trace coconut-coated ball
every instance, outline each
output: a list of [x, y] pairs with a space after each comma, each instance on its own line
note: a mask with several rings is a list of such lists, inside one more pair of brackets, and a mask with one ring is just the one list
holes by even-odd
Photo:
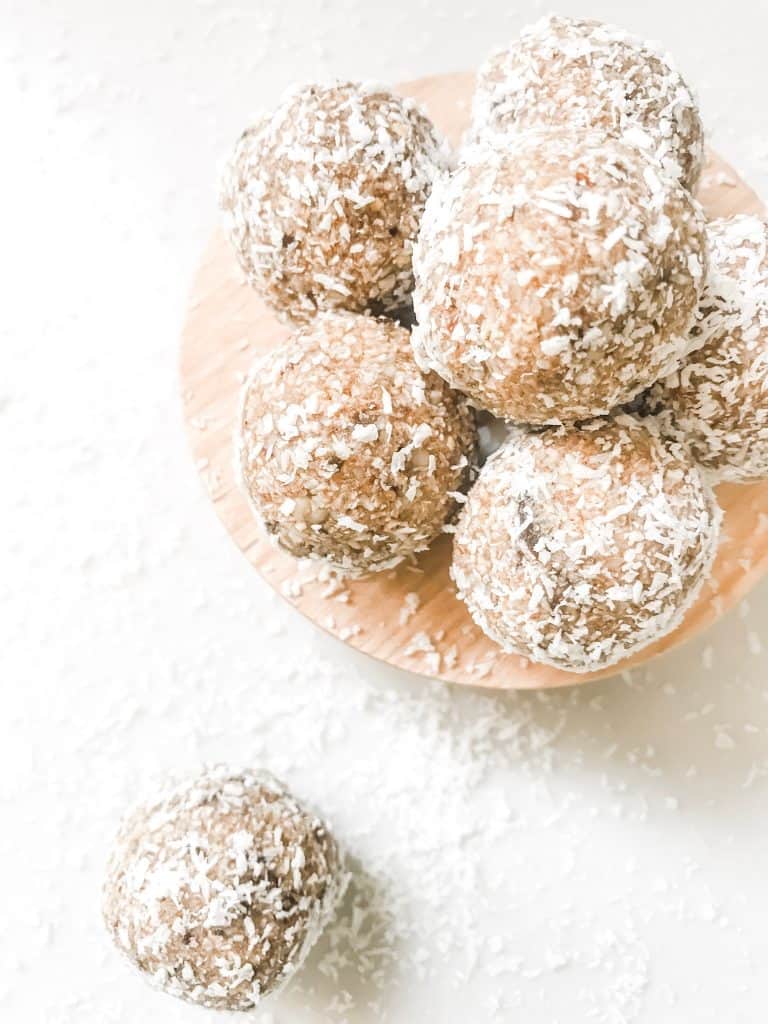
[[416, 275], [414, 349], [420, 365], [433, 369], [482, 408], [512, 421], [534, 424], [576, 421], [608, 413], [678, 366], [690, 346], [689, 330], [695, 316], [706, 262], [705, 222], [701, 207], [679, 183], [659, 173], [654, 165], [616, 139], [553, 130], [520, 134], [508, 146], [472, 148], [456, 172], [437, 181], [427, 205], [414, 257]]
[[748, 482], [768, 478], [768, 226], [764, 220], [748, 214], [713, 221], [708, 225], [710, 265], [701, 305], [701, 321], [696, 330], [704, 345], [689, 356], [681, 368], [653, 388], [645, 405], [657, 411], [662, 432], [688, 444], [695, 459], [717, 481]]
[[250, 1010], [262, 997], [277, 990], [294, 974], [336, 907], [347, 881], [338, 845], [324, 823], [305, 808], [272, 775], [250, 771], [236, 772], [218, 765], [165, 790], [132, 811], [122, 822], [110, 859], [104, 891], [103, 916], [110, 934], [119, 950], [159, 989], [194, 1003], [219, 1010]]
[[474, 416], [463, 396], [451, 390], [437, 375], [421, 372], [413, 357], [408, 330], [391, 321], [352, 314], [326, 313], [256, 363], [246, 386], [239, 435], [242, 481], [253, 508], [280, 546], [295, 556], [321, 558], [341, 572], [355, 575], [390, 568], [406, 557], [426, 548], [456, 511], [457, 493], [465, 489], [474, 460], [476, 439]]
[[599, 421], [577, 428], [550, 428], [533, 434], [516, 431], [483, 468], [465, 506], [456, 531], [451, 572], [459, 592], [479, 627], [505, 650], [572, 672], [591, 672], [616, 663], [677, 627], [708, 575], [716, 551], [721, 514], [710, 488], [683, 449], [662, 440], [649, 426], [626, 416], [612, 421]]
[[480, 71], [474, 98], [471, 136], [479, 138], [489, 134], [546, 125], [596, 130], [617, 137], [653, 158], [691, 190], [699, 180], [704, 158], [702, 124], [694, 96], [667, 54], [616, 27], [597, 21], [551, 15], [526, 28], [511, 46], [492, 55]]
[[447, 157], [433, 124], [415, 103], [378, 86], [340, 82], [326, 86], [311, 83], [288, 91], [272, 115], [259, 117], [241, 136], [222, 178], [220, 198], [227, 232], [246, 277], [280, 315], [303, 321], [322, 309], [388, 312], [407, 304], [412, 285], [412, 247], [433, 178]]

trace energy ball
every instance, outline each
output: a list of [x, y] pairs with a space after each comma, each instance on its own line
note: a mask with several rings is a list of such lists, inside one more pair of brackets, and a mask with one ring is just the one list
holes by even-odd
[[416, 280], [413, 342], [416, 359], [498, 417], [531, 424], [577, 421], [609, 413], [679, 365], [690, 346], [689, 330], [695, 316], [706, 263], [705, 222], [700, 206], [678, 182], [658, 173], [654, 165], [616, 139], [553, 130], [520, 134], [511, 146], [471, 148], [458, 171], [437, 181], [428, 202], [414, 256]]
[[716, 550], [721, 515], [708, 483], [680, 447], [666, 442], [648, 426], [625, 416], [612, 421], [593, 422], [578, 429], [552, 428], [533, 433], [516, 432], [486, 464], [468, 498], [455, 535], [452, 576], [474, 620], [486, 634], [507, 651], [572, 672], [590, 672], [613, 665], [676, 628], [695, 599], [709, 573]]
[[341, 853], [324, 823], [302, 807], [282, 784], [269, 775], [247, 771], [238, 774], [219, 765], [172, 788], [134, 810], [122, 823], [110, 860], [104, 892], [104, 920], [118, 949], [157, 987], [182, 999], [218, 1010], [250, 1010], [262, 997], [277, 990], [295, 973], [334, 910], [347, 883]]
[[240, 464], [245, 491], [268, 532], [293, 556], [324, 559], [343, 574], [358, 575], [393, 567], [404, 558], [425, 549], [455, 513], [458, 493], [466, 487], [474, 460], [476, 437], [474, 416], [463, 396], [451, 391], [437, 375], [421, 372], [413, 358], [408, 331], [391, 321], [353, 314], [325, 313], [255, 364], [245, 390], [240, 432]]
[[480, 70], [473, 106], [473, 126], [471, 132], [475, 137], [544, 125], [597, 130], [619, 138], [655, 160], [691, 190], [699, 180], [704, 158], [702, 122], [693, 95], [667, 55], [616, 27], [590, 20], [549, 15], [526, 29], [508, 49], [495, 53]]
[[446, 163], [445, 151], [432, 124], [414, 103], [377, 86], [343, 82], [327, 86], [308, 84], [289, 91], [271, 116], [262, 117], [242, 134], [223, 176], [220, 198], [226, 229], [246, 278], [280, 314], [296, 320], [307, 320], [319, 309], [389, 312], [407, 304], [412, 287], [412, 247], [435, 172]]
[[701, 308], [702, 318], [698, 330], [704, 345], [690, 356], [681, 369], [653, 388], [646, 405], [658, 411], [662, 432], [688, 444], [696, 461], [717, 480], [739, 482], [754, 481], [768, 477], [768, 225], [756, 216], [742, 215], [709, 223], [710, 266]]

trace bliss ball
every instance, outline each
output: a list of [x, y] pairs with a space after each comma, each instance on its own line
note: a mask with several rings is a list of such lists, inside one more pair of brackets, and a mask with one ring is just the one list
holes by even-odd
[[418, 362], [466, 393], [479, 407], [516, 422], [534, 424], [577, 421], [604, 414], [638, 394], [680, 363], [690, 345], [689, 330], [696, 312], [706, 262], [705, 221], [700, 207], [687, 190], [617, 139], [552, 131], [519, 134], [511, 145], [473, 148], [456, 172], [437, 181], [428, 202], [414, 256], [416, 280], [413, 343]]
[[479, 74], [474, 100], [471, 135], [477, 138], [495, 133], [546, 125], [584, 130], [595, 129], [617, 138], [653, 158], [691, 190], [699, 180], [704, 159], [703, 130], [695, 98], [668, 56], [616, 27], [596, 21], [554, 16], [543, 18], [523, 31], [518, 41], [491, 56]]
[[663, 441], [651, 428], [627, 416], [573, 428], [550, 428], [534, 434], [516, 431], [483, 468], [465, 506], [456, 531], [451, 573], [459, 592], [478, 626], [505, 650], [572, 672], [591, 672], [616, 663], [673, 630], [694, 601], [710, 571], [717, 546], [721, 515], [709, 485], [681, 448]]
[[328, 86], [309, 84], [290, 90], [272, 114], [259, 119], [242, 134], [223, 176], [220, 198], [227, 232], [245, 276], [280, 315], [306, 321], [319, 310], [391, 312], [407, 304], [412, 288], [412, 247], [435, 172], [445, 164], [445, 151], [433, 125], [412, 100], [401, 98], [380, 87], [341, 82]]
[[219, 1010], [250, 1010], [262, 997], [279, 989], [296, 971], [336, 907], [347, 882], [338, 846], [323, 822], [301, 806], [285, 787], [268, 774], [246, 771], [239, 774], [219, 765], [174, 787], [135, 809], [122, 823], [110, 859], [104, 893], [103, 918], [118, 949], [159, 989], [194, 1003]]
[[255, 364], [245, 390], [240, 429], [240, 462], [243, 484], [253, 508], [277, 543], [294, 556], [323, 559], [342, 573], [353, 575], [391, 568], [405, 558], [425, 549], [453, 516], [474, 462], [476, 434], [473, 414], [463, 396], [454, 392], [436, 375], [422, 372], [413, 359], [408, 331], [391, 321], [353, 314], [326, 313]]
[[768, 225], [761, 219], [749, 214], [714, 221], [708, 225], [710, 266], [701, 306], [701, 321], [696, 331], [704, 345], [690, 355], [682, 367], [651, 390], [647, 406], [658, 411], [658, 420], [664, 434], [688, 444], [695, 459], [715, 480], [739, 482], [757, 481], [768, 477]]

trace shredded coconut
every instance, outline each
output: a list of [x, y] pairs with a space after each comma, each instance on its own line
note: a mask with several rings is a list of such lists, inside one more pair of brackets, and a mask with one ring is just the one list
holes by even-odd
[[[416, 325], [412, 339], [417, 359], [493, 414], [521, 423], [569, 422], [611, 412], [678, 366], [691, 347], [690, 331], [696, 315], [706, 260], [704, 215], [698, 204], [676, 180], [643, 173], [647, 160], [614, 139], [555, 130], [517, 135], [513, 145], [472, 148], [455, 174], [438, 179], [428, 200], [414, 256]], [[469, 226], [473, 245], [465, 245]]]
[[577, 429], [513, 435], [485, 466], [467, 501], [456, 531], [452, 576], [477, 625], [505, 649], [571, 671], [591, 671], [617, 662], [675, 628], [700, 591], [716, 553], [721, 515], [710, 488], [679, 446], [669, 446], [639, 421], [623, 416], [610, 423], [598, 422]]
[[703, 164], [703, 129], [694, 96], [669, 57], [652, 44], [641, 41], [620, 28], [596, 21], [550, 15], [525, 28], [511, 47], [494, 53], [481, 69], [474, 98], [471, 137], [486, 138], [501, 133], [544, 125], [601, 130], [658, 162], [662, 168], [692, 190], [698, 182]]
[[376, 85], [340, 82], [327, 86], [311, 84], [291, 88], [271, 115], [260, 116], [241, 136], [222, 179], [220, 201], [225, 217], [225, 226], [245, 275], [281, 316], [306, 321], [319, 309], [389, 312], [406, 305], [412, 288], [412, 247], [433, 176], [446, 162], [446, 152], [430, 121], [413, 102]]
[[218, 765], [170, 789], [135, 809], [123, 822], [110, 860], [104, 894], [104, 919], [117, 947], [161, 989], [197, 1004], [218, 1009], [246, 1010], [258, 1005], [261, 997], [281, 987], [298, 969], [338, 904], [347, 882], [338, 847], [322, 821], [306, 812], [281, 784], [267, 774], [237, 773]]
[[696, 333], [698, 348], [678, 371], [653, 388], [645, 404], [650, 411], [656, 412], [662, 432], [688, 444], [694, 457], [717, 481], [750, 482], [768, 477], [768, 225], [761, 219], [747, 214], [711, 222], [708, 226], [710, 267], [701, 306], [701, 318]]
[[246, 384], [238, 440], [238, 462], [244, 488], [254, 510], [276, 541], [294, 556], [324, 559], [338, 570], [354, 575], [387, 569], [427, 547], [456, 512], [459, 496], [469, 483], [475, 456], [477, 438], [473, 414], [462, 395], [450, 390], [436, 375], [422, 372], [414, 361], [407, 330], [388, 320], [341, 313], [325, 313], [285, 343], [256, 362]]

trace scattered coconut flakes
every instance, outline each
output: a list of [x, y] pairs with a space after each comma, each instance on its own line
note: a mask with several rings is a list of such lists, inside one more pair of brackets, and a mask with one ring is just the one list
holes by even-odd
[[406, 625], [416, 613], [420, 606], [421, 602], [421, 598], [417, 592], [411, 591], [406, 594], [403, 603], [399, 616], [399, 622], [401, 626]]

